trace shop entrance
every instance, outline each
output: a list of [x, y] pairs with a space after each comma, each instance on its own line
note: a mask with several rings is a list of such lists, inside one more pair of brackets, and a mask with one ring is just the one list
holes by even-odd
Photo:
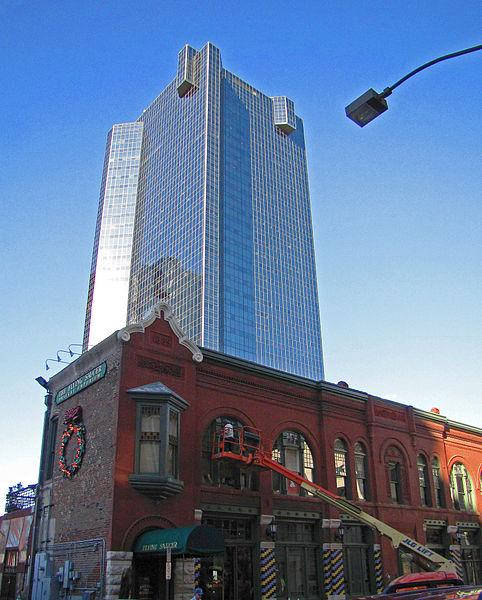
[[251, 554], [251, 548], [247, 546], [228, 546], [226, 548], [226, 564], [224, 580], [225, 600], [253, 600], [253, 574]]
[[216, 600], [255, 600], [255, 584], [256, 578], [253, 567], [253, 521], [249, 518], [239, 518], [210, 516], [206, 518], [206, 523], [220, 531], [225, 541], [226, 547], [224, 557], [223, 582], [224, 596], [211, 596]]
[[16, 574], [4, 574], [2, 580], [1, 584], [0, 597], [1, 600], [14, 600], [16, 595]]
[[[155, 529], [144, 532], [134, 541], [133, 577], [131, 589], [132, 597], [141, 600], [171, 600], [175, 597], [190, 600], [195, 585], [202, 586], [205, 592], [203, 600], [223, 600], [223, 564], [222, 559], [225, 549], [224, 541], [221, 533], [213, 527], [199, 525], [172, 529]], [[194, 567], [200, 567], [199, 573]]]
[[168, 600], [169, 594], [167, 592], [170, 588], [170, 582], [166, 582], [165, 573], [166, 557], [158, 555], [135, 555], [133, 563], [134, 580], [133, 583], [133, 597], [139, 600]]
[[344, 528], [343, 547], [344, 551], [345, 571], [345, 578], [348, 595], [358, 595], [374, 593], [373, 587], [371, 582], [370, 567], [371, 559], [370, 554], [370, 543], [372, 534], [367, 527], [359, 525], [353, 525], [345, 523]]

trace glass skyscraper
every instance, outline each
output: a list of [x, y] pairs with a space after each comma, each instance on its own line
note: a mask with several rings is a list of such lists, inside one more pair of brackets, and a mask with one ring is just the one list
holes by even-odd
[[90, 347], [118, 328], [145, 318], [158, 301], [170, 303], [185, 332], [198, 345], [312, 379], [323, 379], [321, 335], [303, 125], [290, 99], [282, 96], [268, 97], [222, 67], [220, 51], [209, 42], [199, 52], [187, 45], [179, 52], [177, 75], [135, 122], [114, 126], [108, 138], [94, 248], [83, 347]]

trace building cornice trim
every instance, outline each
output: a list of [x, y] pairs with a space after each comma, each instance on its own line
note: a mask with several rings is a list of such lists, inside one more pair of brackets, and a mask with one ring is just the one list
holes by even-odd
[[448, 429], [454, 429], [467, 432], [473, 433], [476, 435], [482, 436], [482, 429], [475, 426], [470, 425], [462, 423], [449, 419], [445, 416], [415, 408], [414, 409], [414, 416], [419, 417], [425, 420], [429, 420], [438, 423], [442, 424]]
[[132, 333], [144, 333], [146, 328], [150, 326], [158, 318], [164, 318], [168, 323], [178, 339], [179, 343], [192, 352], [192, 360], [199, 363], [203, 361], [203, 354], [197, 345], [185, 335], [179, 323], [170, 306], [163, 302], [159, 302], [152, 309], [147, 318], [138, 323], [128, 325], [117, 332], [117, 338], [124, 343], [129, 341]]

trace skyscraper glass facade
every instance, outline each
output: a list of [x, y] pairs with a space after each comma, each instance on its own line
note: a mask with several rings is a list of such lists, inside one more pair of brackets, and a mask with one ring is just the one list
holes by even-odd
[[290, 99], [265, 95], [223, 68], [219, 50], [210, 43], [198, 51], [186, 45], [180, 52], [176, 77], [132, 125], [143, 126], [141, 163], [138, 180], [132, 247], [127, 322], [135, 322], [146, 317], [156, 302], [163, 301], [171, 305], [187, 335], [199, 345], [313, 379], [323, 379], [321, 337], [303, 126]]
[[108, 135], [101, 186], [99, 205], [94, 242], [84, 333], [84, 349], [95, 345], [126, 322], [133, 233], [142, 140], [143, 122], [114, 125]]

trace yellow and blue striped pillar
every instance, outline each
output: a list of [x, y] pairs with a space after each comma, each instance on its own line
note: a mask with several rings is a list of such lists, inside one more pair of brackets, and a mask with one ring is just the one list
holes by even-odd
[[450, 545], [450, 557], [456, 567], [457, 574], [461, 579], [465, 580], [465, 574], [462, 562], [461, 546], [457, 544], [452, 544], [454, 545]]
[[331, 592], [330, 596], [339, 598], [345, 596], [345, 584], [344, 563], [343, 548], [341, 543], [331, 543]]
[[323, 588], [326, 596], [331, 595], [331, 544], [325, 543], [323, 546]]
[[276, 565], [274, 543], [272, 542], [261, 542], [260, 547], [260, 573], [261, 595], [261, 600], [271, 600], [276, 599]]
[[201, 562], [201, 558], [194, 558], [194, 587], [199, 587], [200, 583]]
[[376, 591], [377, 593], [381, 593], [384, 587], [383, 574], [383, 566], [381, 552], [381, 548], [380, 544], [374, 544], [373, 548], [374, 564], [374, 572]]

